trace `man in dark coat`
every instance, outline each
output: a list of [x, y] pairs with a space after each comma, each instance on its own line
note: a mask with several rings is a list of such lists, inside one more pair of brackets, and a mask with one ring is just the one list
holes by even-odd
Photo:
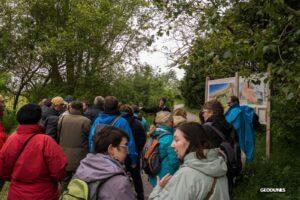
[[141, 110], [147, 113], [156, 113], [162, 111], [166, 111], [171, 112], [169, 108], [166, 106], [166, 102], [167, 102], [166, 98], [161, 98], [159, 102], [159, 106], [158, 107], [146, 108], [142, 107]]
[[42, 125], [43, 125], [45, 129], [45, 133], [53, 138], [53, 139], [57, 141], [57, 127], [60, 114], [63, 112], [65, 104], [65, 102], [62, 97], [57, 96], [59, 97], [54, 97], [51, 101], [52, 104], [50, 108], [44, 112], [42, 114]]
[[104, 108], [103, 109], [104, 103], [104, 98], [101, 96], [96, 96], [94, 100], [94, 105], [90, 108], [86, 108], [88, 109], [84, 112], [84, 116], [90, 119], [92, 124], [93, 124], [93, 123], [100, 113], [103, 112]]

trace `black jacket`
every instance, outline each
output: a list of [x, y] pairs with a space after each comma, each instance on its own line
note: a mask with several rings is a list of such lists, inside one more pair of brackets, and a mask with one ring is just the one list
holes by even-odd
[[51, 107], [48, 109], [44, 110], [44, 112], [42, 114], [42, 125], [43, 125], [45, 129], [45, 133], [50, 136], [54, 139], [57, 140], [57, 128], [59, 117], [61, 113], [61, 112], [55, 110], [55, 109]]
[[[226, 139], [230, 141], [230, 140], [234, 139], [232, 140], [238, 141], [238, 137], [232, 125], [228, 123], [223, 115], [219, 116], [213, 116], [207, 119], [206, 122], [212, 122], [212, 126], [213, 126], [219, 130], [225, 135]], [[218, 148], [220, 145], [222, 141], [222, 139], [211, 127], [207, 126], [206, 127], [205, 123], [203, 127], [210, 139], [209, 140], [211, 141], [215, 148]], [[232, 133], [234, 134], [234, 138], [231, 137]]]
[[90, 108], [89, 108], [85, 111], [84, 116], [90, 119], [91, 120], [91, 124], [93, 124], [93, 123], [97, 117], [98, 117], [99, 113], [103, 112], [103, 109], [95, 106], [94, 106]]
[[123, 114], [122, 117], [124, 117], [128, 122], [132, 131], [132, 132], [135, 142], [137, 153], [140, 155], [146, 142], [146, 134], [142, 125], [140, 121], [135, 117], [131, 115], [127, 114]]
[[162, 111], [166, 111], [171, 112], [169, 108], [166, 106], [162, 107], [158, 107], [146, 108], [143, 107], [141, 110], [147, 113], [156, 113]]

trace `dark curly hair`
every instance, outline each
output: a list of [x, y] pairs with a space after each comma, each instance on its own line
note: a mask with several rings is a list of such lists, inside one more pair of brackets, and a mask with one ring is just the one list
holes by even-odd
[[127, 140], [129, 140], [129, 136], [123, 131], [119, 129], [112, 126], [105, 126], [102, 128], [96, 128], [94, 137], [95, 145], [95, 153], [107, 153], [109, 145], [112, 144], [113, 147], [116, 147], [121, 144], [122, 138], [127, 138]]

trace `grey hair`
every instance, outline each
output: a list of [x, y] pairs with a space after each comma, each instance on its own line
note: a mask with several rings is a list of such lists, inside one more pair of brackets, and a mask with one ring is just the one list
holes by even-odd
[[96, 96], [94, 100], [94, 105], [99, 107], [103, 107], [104, 103], [104, 98], [101, 96]]

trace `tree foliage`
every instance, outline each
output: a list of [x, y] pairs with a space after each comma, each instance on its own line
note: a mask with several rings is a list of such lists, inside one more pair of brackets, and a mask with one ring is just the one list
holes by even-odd
[[[201, 7], [197, 7], [201, 16], [199, 20], [197, 29], [199, 34], [197, 36], [186, 60], [188, 64], [184, 65], [186, 70], [186, 74], [181, 86], [181, 90], [188, 104], [198, 107], [204, 102], [205, 77], [207, 76], [213, 79], [234, 76], [234, 72], [240, 72], [241, 75], [248, 76], [253, 73], [266, 73], [269, 67], [271, 74], [268, 78], [270, 82], [272, 97], [272, 125], [277, 134], [285, 137], [294, 140], [297, 135], [294, 130], [300, 128], [300, 117], [296, 114], [300, 109], [300, 103], [299, 99], [300, 91], [299, 81], [300, 73], [300, 44], [299, 3], [296, 1], [288, 1], [276, 0], [272, 1], [264, 0], [234, 1], [208, 1]], [[179, 9], [185, 10], [185, 13], [195, 6], [192, 4], [185, 7], [179, 6], [182, 4], [174, 3], [173, 7]], [[285, 110], [281, 110], [284, 106]]]
[[[147, 3], [143, 0], [122, 0], [118, 1], [104, 0], [64, 0], [60, 1], [54, 0], [0, 0], [0, 70], [11, 74], [12, 79], [9, 84], [10, 91], [15, 97], [15, 108], [21, 94], [31, 99], [44, 97], [54, 94], [69, 94], [82, 95], [83, 88], [89, 88], [88, 93], [102, 92], [107, 85], [112, 80], [112, 74], [122, 69], [126, 57], [135, 58], [138, 51], [147, 45], [147, 39], [142, 31], [151, 26], [149, 11], [145, 10]], [[131, 59], [126, 62], [135, 62]]]

